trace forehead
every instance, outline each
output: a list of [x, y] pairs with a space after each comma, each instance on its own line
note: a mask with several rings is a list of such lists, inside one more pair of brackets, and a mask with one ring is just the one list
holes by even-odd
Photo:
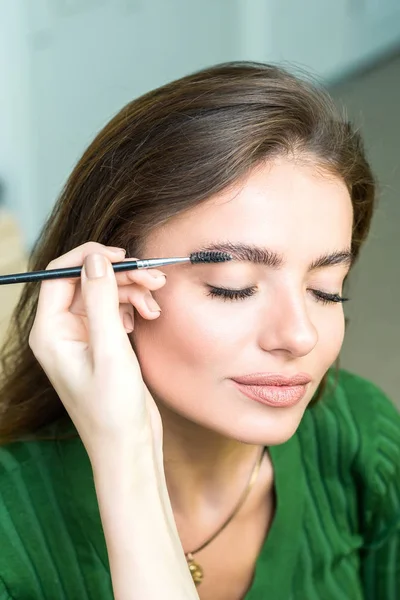
[[304, 252], [310, 257], [313, 253], [350, 246], [353, 216], [351, 200], [343, 180], [306, 165], [298, 165], [294, 161], [280, 160], [260, 166], [240, 182], [196, 207], [174, 218], [151, 237], [154, 245], [164, 252], [192, 251], [197, 245], [201, 246], [211, 241], [227, 240], [269, 246], [287, 255], [293, 252]]

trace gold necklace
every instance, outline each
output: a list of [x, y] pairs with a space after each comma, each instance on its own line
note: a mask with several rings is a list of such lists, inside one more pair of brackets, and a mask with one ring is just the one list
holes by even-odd
[[231, 521], [237, 513], [247, 498], [258, 476], [264, 454], [265, 448], [263, 448], [260, 456], [257, 460], [254, 467], [253, 467], [249, 481], [237, 505], [228, 518], [212, 537], [209, 539], [199, 547], [191, 552], [185, 554], [191, 575], [196, 586], [200, 585], [204, 577], [204, 573], [202, 567], [194, 559], [194, 554], [198, 553], [213, 541]]

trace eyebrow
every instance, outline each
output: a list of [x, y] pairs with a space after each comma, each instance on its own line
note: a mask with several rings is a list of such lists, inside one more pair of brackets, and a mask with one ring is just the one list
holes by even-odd
[[[226, 252], [232, 255], [234, 260], [247, 261], [257, 264], [263, 265], [275, 269], [281, 269], [285, 264], [285, 260], [283, 256], [265, 247], [240, 243], [224, 242], [219, 243], [213, 243], [203, 247], [198, 251], [203, 252]], [[341, 265], [351, 267], [354, 261], [354, 257], [350, 249], [347, 248], [342, 250], [323, 254], [312, 261], [307, 270], [312, 271], [322, 268]]]

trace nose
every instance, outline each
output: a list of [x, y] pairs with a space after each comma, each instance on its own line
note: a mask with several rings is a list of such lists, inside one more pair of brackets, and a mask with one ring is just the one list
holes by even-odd
[[302, 295], [298, 294], [285, 292], [287, 293], [277, 296], [273, 302], [269, 303], [263, 314], [262, 321], [259, 332], [259, 344], [262, 349], [270, 353], [277, 352], [285, 352], [295, 357], [301, 357], [310, 353], [316, 345], [318, 340], [318, 333], [316, 328], [312, 322], [308, 313], [306, 304]]

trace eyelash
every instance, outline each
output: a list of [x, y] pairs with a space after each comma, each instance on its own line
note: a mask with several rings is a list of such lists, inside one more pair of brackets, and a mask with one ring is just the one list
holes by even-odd
[[[209, 290], [208, 295], [214, 297], [222, 298], [224, 300], [242, 300], [252, 296], [255, 292], [257, 288], [255, 286], [238, 290], [234, 289], [215, 287], [209, 286]], [[317, 301], [325, 305], [330, 304], [344, 303], [350, 299], [342, 297], [338, 294], [331, 294], [318, 290], [311, 290]]]

